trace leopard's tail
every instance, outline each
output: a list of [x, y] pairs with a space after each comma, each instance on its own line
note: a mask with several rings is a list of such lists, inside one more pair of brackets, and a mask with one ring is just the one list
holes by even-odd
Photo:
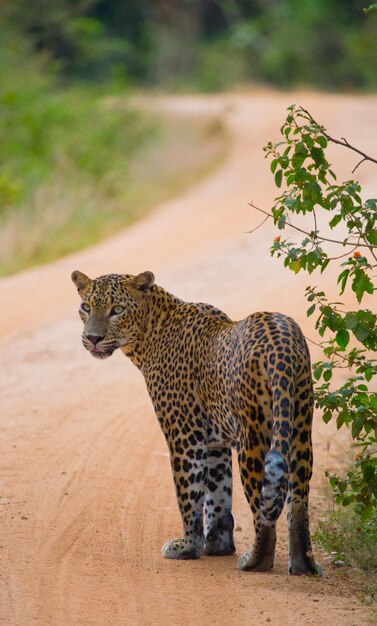
[[266, 454], [264, 462], [264, 474], [260, 498], [260, 508], [262, 520], [268, 523], [275, 523], [281, 513], [285, 503], [288, 489], [290, 469], [290, 457], [295, 409], [294, 402], [294, 381], [286, 379], [285, 390], [278, 386], [272, 390], [273, 400], [272, 404], [273, 414], [273, 424], [270, 450]]
[[272, 523], [276, 522], [282, 511], [286, 499], [288, 487], [288, 477], [289, 471], [287, 461], [281, 452], [275, 448], [271, 448], [265, 457], [264, 475], [260, 498], [260, 508], [262, 521]]

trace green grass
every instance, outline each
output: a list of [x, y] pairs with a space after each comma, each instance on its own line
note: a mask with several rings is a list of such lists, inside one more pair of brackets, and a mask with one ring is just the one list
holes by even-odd
[[0, 275], [6, 275], [37, 264], [48, 262], [96, 242], [125, 227], [158, 203], [177, 194], [204, 175], [220, 161], [226, 150], [226, 134], [221, 124], [210, 118], [197, 120], [180, 116], [157, 114], [136, 108], [128, 94], [112, 99], [104, 88], [75, 87], [67, 89], [57, 88], [53, 79], [34, 59], [25, 57], [25, 52], [0, 44], [0, 79], [3, 83], [0, 98], [0, 147], [3, 157], [0, 167]]
[[330, 513], [320, 522], [313, 541], [325, 551], [325, 558], [329, 566], [340, 571], [345, 571], [352, 576], [356, 586], [364, 596], [365, 601], [377, 610], [377, 520], [374, 516], [363, 522], [359, 516], [354, 513], [351, 506]]
[[[214, 122], [210, 119], [196, 120], [180, 116], [156, 117], [143, 113], [143, 125], [140, 130], [140, 144], [130, 153], [117, 144], [115, 151], [105, 150], [101, 144], [88, 172], [86, 156], [83, 164], [78, 164], [67, 153], [61, 156], [50, 175], [42, 182], [34, 184], [19, 203], [6, 212], [2, 217], [0, 231], [0, 274], [6, 275], [34, 265], [48, 262], [87, 246], [113, 234], [126, 227], [160, 202], [177, 195], [209, 173], [222, 159], [226, 151], [226, 134], [221, 123], [213, 135]], [[145, 136], [147, 128], [149, 136]]]

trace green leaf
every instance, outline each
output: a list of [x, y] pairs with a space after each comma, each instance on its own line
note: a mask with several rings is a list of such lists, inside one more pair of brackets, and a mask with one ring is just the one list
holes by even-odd
[[362, 327], [363, 326], [359, 326], [352, 330], [356, 338], [362, 343], [365, 341], [369, 334], [369, 330]]
[[348, 506], [353, 502], [354, 502], [355, 497], [354, 494], [349, 494], [351, 495], [344, 496], [342, 500], [342, 504], [344, 507]]
[[332, 476], [330, 480], [330, 484], [331, 484], [333, 488], [338, 488], [339, 492], [342, 494], [344, 493], [347, 487], [347, 483], [345, 480], [341, 480], [336, 476]]
[[358, 271], [352, 283], [352, 289], [355, 293], [358, 301], [360, 303], [363, 296], [365, 292], [370, 294], [374, 294], [374, 287], [368, 275], [362, 270], [358, 270]]
[[318, 135], [320, 136], [317, 136], [316, 141], [322, 148], [326, 148], [328, 143], [326, 137], [322, 135]]
[[329, 382], [332, 377], [332, 371], [333, 370], [329, 369], [324, 372], [323, 377], [325, 381], [325, 382]]
[[344, 424], [348, 415], [349, 414], [345, 411], [341, 411], [338, 415], [336, 422], [337, 428], [338, 429]]
[[368, 463], [362, 467], [362, 472], [364, 480], [368, 483], [373, 479], [375, 473], [375, 469], [372, 463], [370, 462]]
[[[310, 134], [310, 132], [302, 135], [302, 139], [304, 144], [310, 149], [312, 149], [314, 145], [314, 140]], [[309, 130], [310, 129], [306, 126], [303, 127], [307, 130]]]
[[366, 238], [369, 243], [374, 246], [377, 245], [377, 229], [373, 229], [366, 233]]
[[333, 407], [336, 407], [338, 404], [339, 399], [337, 394], [336, 392], [332, 392], [327, 395], [327, 403]]
[[289, 268], [296, 274], [300, 271], [301, 267], [301, 265], [300, 261], [296, 260], [292, 260], [289, 264]]
[[345, 329], [341, 329], [337, 331], [335, 338], [340, 348], [345, 349], [347, 346], [349, 342], [350, 338], [349, 332]]
[[283, 171], [282, 170], [278, 170], [275, 174], [275, 183], [278, 188], [280, 188], [281, 187]]
[[359, 414], [358, 414], [354, 420], [352, 424], [351, 432], [352, 436], [353, 439], [357, 439], [359, 436], [364, 425], [364, 421], [365, 419], [363, 415]]
[[317, 167], [321, 164], [322, 164], [324, 160], [324, 156], [323, 149], [321, 148], [313, 147], [310, 152], [311, 155]]
[[310, 198], [314, 204], [320, 202], [322, 197], [322, 193], [321, 188], [317, 182], [309, 182], [307, 183], [306, 183], [303, 190], [305, 199]]
[[[368, 391], [368, 386], [363, 383], [358, 385], [357, 384], [357, 389], [361, 391]], [[368, 399], [368, 397], [366, 396], [364, 396], [363, 401], [365, 401], [364, 399], [365, 397], [367, 401]]]
[[308, 155], [308, 150], [304, 142], [301, 141], [297, 143], [295, 147], [295, 154], [300, 154], [306, 156]]
[[341, 286], [340, 294], [341, 296], [344, 292], [349, 274], [351, 270], [345, 269], [338, 277], [337, 281], [338, 285], [340, 282]]
[[329, 223], [330, 228], [332, 229], [342, 220], [342, 216], [339, 214], [337, 215], [334, 216], [334, 217]]
[[304, 162], [306, 158], [306, 155], [301, 153], [297, 153], [293, 155], [292, 160], [292, 165], [294, 169], [298, 169], [301, 168], [301, 167]]
[[288, 175], [287, 174], [286, 180], [287, 186], [288, 186], [292, 185], [295, 181], [296, 180], [296, 176], [294, 172]]
[[320, 381], [318, 380], [320, 379], [322, 374], [323, 368], [318, 366], [318, 367], [315, 368], [313, 372], [313, 375], [316, 381]]
[[301, 206], [302, 211], [305, 215], [306, 212], [312, 212], [313, 210], [314, 203], [312, 199], [309, 197], [307, 197], [302, 201]]
[[358, 324], [358, 318], [357, 313], [353, 312], [347, 312], [343, 320], [346, 328], [351, 330], [355, 328]]
[[297, 207], [299, 203], [299, 201], [295, 198], [287, 197], [285, 200], [285, 204], [289, 210], [295, 210]]
[[[371, 378], [372, 379], [374, 374], [373, 369], [367, 369], [366, 371], [365, 369], [364, 375], [367, 382], [370, 382]], [[376, 397], [376, 404], [373, 408], [377, 409], [377, 394]]]
[[272, 160], [270, 167], [272, 173], [275, 173], [276, 168], [279, 162], [279, 158], [276, 158]]
[[369, 402], [371, 408], [375, 410], [377, 410], [377, 393], [373, 393], [375, 394], [371, 395]]
[[313, 314], [314, 311], [316, 307], [316, 304], [314, 304], [310, 306], [307, 311], [307, 315], [308, 317]]
[[346, 398], [350, 396], [352, 393], [351, 389], [347, 388], [348, 387], [343, 387], [341, 390], [341, 392], [342, 398]]

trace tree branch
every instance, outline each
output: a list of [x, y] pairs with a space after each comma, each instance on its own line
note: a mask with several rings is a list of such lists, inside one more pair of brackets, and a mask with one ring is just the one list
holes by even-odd
[[330, 141], [335, 144], [340, 145], [349, 149], [355, 152], [363, 157], [361, 161], [356, 165], [352, 172], [353, 173], [362, 162], [366, 161], [370, 161], [377, 164], [377, 159], [369, 156], [365, 153], [359, 149], [350, 144], [346, 139], [342, 137], [341, 140], [336, 139], [331, 136], [325, 131], [323, 126], [317, 123], [315, 119], [312, 116], [309, 111], [300, 106], [299, 108], [307, 115], [311, 122], [321, 129], [322, 134]]
[[[336, 240], [328, 238], [321, 236], [316, 236], [316, 240], [321, 242], [326, 241], [326, 242], [338, 244], [344, 246], [361, 247], [365, 247], [370, 250], [370, 245], [358, 242], [344, 241]], [[252, 203], [249, 203], [249, 206], [262, 213], [267, 216], [267, 217], [257, 228], [247, 232], [252, 232], [258, 228], [269, 218], [273, 218], [272, 214], [258, 207]], [[310, 232], [304, 230], [294, 225], [290, 221], [286, 224], [293, 229], [301, 233], [310, 237]]]

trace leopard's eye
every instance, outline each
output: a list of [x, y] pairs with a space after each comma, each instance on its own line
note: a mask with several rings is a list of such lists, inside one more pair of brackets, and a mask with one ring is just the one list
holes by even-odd
[[81, 306], [81, 308], [84, 312], [89, 313], [90, 313], [91, 308], [89, 304], [85, 303], [82, 303]]
[[122, 313], [125, 309], [125, 307], [120, 305], [118, 305], [113, 307], [110, 313], [110, 315], [118, 315]]

